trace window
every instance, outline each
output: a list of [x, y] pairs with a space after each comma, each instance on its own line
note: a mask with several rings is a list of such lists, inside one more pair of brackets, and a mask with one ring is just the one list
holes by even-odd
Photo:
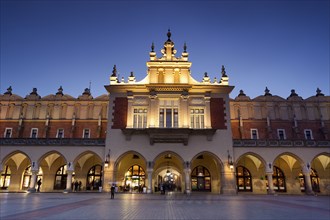
[[279, 129], [277, 130], [278, 138], [278, 139], [283, 140], [287, 139], [286, 138], [285, 131], [284, 129]]
[[134, 109], [133, 116], [133, 127], [136, 128], [146, 128], [147, 126], [147, 109], [143, 108], [137, 108], [139, 109]]
[[279, 167], [273, 166], [273, 180], [274, 190], [278, 192], [286, 192], [286, 185], [285, 176], [283, 172]]
[[99, 190], [99, 187], [102, 186], [102, 166], [100, 165], [96, 165], [92, 167], [91, 167], [87, 175], [87, 179], [86, 190]]
[[249, 171], [246, 167], [240, 166], [239, 165], [236, 169], [236, 176], [238, 191], [248, 191], [252, 192], [252, 177]]
[[259, 139], [258, 134], [258, 130], [256, 129], [252, 129], [250, 130], [251, 134], [251, 139], [255, 139], [253, 140]]
[[5, 129], [4, 138], [11, 138], [12, 134], [12, 128], [7, 128]]
[[194, 168], [191, 174], [191, 189], [194, 191], [211, 191], [211, 177], [210, 173], [207, 168], [206, 168], [203, 166], [198, 166]]
[[141, 186], [144, 186], [145, 184], [145, 172], [143, 168], [141, 166], [137, 165], [132, 165], [128, 170], [125, 175], [125, 180], [124, 191], [133, 191], [131, 190], [138, 192], [140, 188], [141, 191]]
[[312, 131], [311, 129], [305, 129], [304, 131], [306, 141], [307, 140], [313, 140]]
[[191, 128], [196, 129], [203, 129], [204, 127], [204, 109], [191, 109], [190, 112], [190, 124]]
[[31, 129], [31, 133], [30, 137], [33, 138], [37, 138], [38, 136], [38, 129], [37, 128], [33, 128]]
[[84, 129], [83, 134], [83, 138], [85, 139], [90, 138], [90, 129]]
[[178, 127], [178, 109], [176, 108], [161, 108], [160, 111], [159, 119], [160, 127], [171, 128], [175, 127], [174, 128]]
[[1, 172], [0, 181], [0, 189], [7, 189], [9, 186], [10, 182], [11, 172], [9, 166], [5, 166], [5, 169]]
[[56, 138], [64, 138], [64, 129], [58, 129], [57, 132]]

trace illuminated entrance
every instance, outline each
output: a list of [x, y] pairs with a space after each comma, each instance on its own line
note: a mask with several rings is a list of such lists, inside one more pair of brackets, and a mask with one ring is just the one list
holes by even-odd
[[194, 191], [211, 191], [211, 176], [209, 172], [205, 167], [201, 166], [196, 166], [198, 167], [195, 167], [191, 174], [191, 185], [192, 183], [191, 189]]
[[142, 167], [141, 167], [137, 165], [132, 165], [128, 170], [125, 175], [125, 180], [124, 191], [126, 191], [133, 192], [131, 191], [138, 192], [142, 192], [143, 188], [145, 185], [145, 172]]

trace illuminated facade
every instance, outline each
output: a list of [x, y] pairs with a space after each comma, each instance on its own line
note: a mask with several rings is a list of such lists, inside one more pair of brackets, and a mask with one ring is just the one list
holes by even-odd
[[35, 89], [25, 99], [12, 93], [11, 88], [4, 94], [0, 96], [1, 113], [0, 142], [1, 179], [0, 186], [2, 190], [17, 191], [24, 190], [33, 191], [38, 187], [37, 180], [41, 179], [40, 191], [98, 190], [100, 186], [106, 191], [110, 191], [110, 184], [116, 184], [118, 192], [134, 192], [157, 193], [162, 189], [186, 193], [198, 191], [226, 194], [247, 193], [330, 194], [330, 143], [328, 131], [330, 127], [330, 96], [324, 96], [319, 89], [316, 95], [304, 100], [292, 90], [290, 96], [286, 99], [271, 94], [267, 87], [264, 95], [251, 99], [242, 92], [234, 99], [230, 99], [229, 95], [232, 90], [225, 68], [222, 66], [218, 79], [211, 79], [206, 72], [201, 82], [193, 79], [190, 73], [191, 61], [185, 44], [182, 54], [178, 57], [169, 31], [159, 58], [151, 45], [150, 59], [147, 63], [147, 75], [142, 81], [136, 81], [134, 74], [130, 74], [127, 81], [118, 78], [116, 65], [114, 66], [110, 79], [110, 84], [105, 87], [109, 94], [93, 98], [87, 88], [77, 99], [64, 94], [61, 87], [55, 95], [40, 97]]

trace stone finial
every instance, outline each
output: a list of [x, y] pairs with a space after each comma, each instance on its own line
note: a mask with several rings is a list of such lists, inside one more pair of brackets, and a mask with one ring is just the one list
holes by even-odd
[[224, 65], [223, 64], [221, 69], [222, 77], [227, 77]]
[[116, 65], [114, 65], [111, 77], [116, 77], [117, 75]]
[[152, 42], [151, 48], [151, 52], [154, 52], [154, 42]]
[[316, 97], [320, 96], [324, 96], [324, 94], [320, 92], [322, 91], [318, 88], [317, 87], [316, 93]]
[[63, 90], [62, 86], [60, 86], [57, 93], [55, 94], [58, 95], [63, 95]]
[[87, 96], [91, 95], [90, 90], [89, 88], [85, 88], [84, 93], [83, 91], [82, 95], [89, 95]]
[[264, 96], [272, 96], [272, 93], [271, 95], [270, 90], [266, 87]]
[[206, 71], [204, 74], [204, 77], [208, 77], [208, 73]]
[[246, 95], [243, 90], [240, 90], [238, 96], [238, 97], [245, 96], [246, 96]]
[[168, 40], [166, 41], [171, 42], [170, 36], [171, 38], [171, 32], [169, 28], [167, 34]]
[[291, 97], [298, 96], [298, 95], [293, 88], [291, 91], [291, 93], [289, 97]]
[[187, 49], [186, 42], [185, 42], [183, 47], [184, 51], [184, 53], [188, 52], [186, 51]]
[[8, 91], [3, 94], [12, 95], [12, 87], [10, 85], [7, 89], [7, 90]]
[[132, 70], [130, 73], [130, 77], [134, 77], [134, 74]]
[[37, 88], [33, 88], [31, 93], [29, 94], [32, 95], [38, 95], [37, 90]]

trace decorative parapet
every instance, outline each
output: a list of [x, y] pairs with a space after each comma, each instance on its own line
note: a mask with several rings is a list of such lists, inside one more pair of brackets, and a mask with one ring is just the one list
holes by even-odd
[[101, 146], [105, 147], [105, 139], [78, 139], [62, 138], [64, 139], [58, 138], [4, 138], [0, 139], [0, 146]]
[[322, 141], [312, 140], [261, 140], [241, 139], [234, 139], [233, 142], [233, 146], [236, 147], [330, 147], [330, 141], [326, 140]]
[[126, 140], [131, 140], [131, 136], [134, 135], [147, 135], [149, 136], [150, 144], [152, 145], [155, 143], [182, 143], [185, 145], [189, 144], [188, 143], [189, 137], [191, 135], [205, 135], [207, 140], [208, 141], [212, 141], [213, 135], [215, 134], [216, 130], [217, 129], [200, 129], [178, 128], [155, 128], [137, 129], [131, 128], [133, 129], [122, 129], [122, 131], [126, 137]]

